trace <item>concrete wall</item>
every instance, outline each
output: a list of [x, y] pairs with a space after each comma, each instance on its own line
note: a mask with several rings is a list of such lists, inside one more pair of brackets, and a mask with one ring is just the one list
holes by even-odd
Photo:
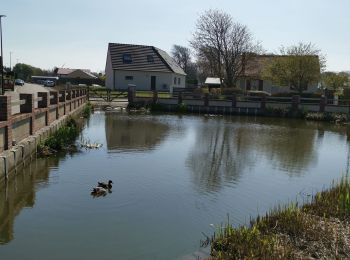
[[57, 114], [56, 108], [53, 108], [49, 110], [49, 115], [50, 121], [56, 120]]
[[43, 113], [37, 114], [35, 117], [35, 125], [36, 129], [38, 129], [42, 128], [46, 126], [46, 114], [44, 111]]
[[[61, 116], [58, 120], [56, 120], [49, 125], [44, 127], [39, 130], [34, 134], [22, 140], [15, 146], [10, 149], [5, 151], [0, 154], [0, 181], [5, 178], [9, 178], [9, 174], [12, 174], [14, 169], [20, 165], [23, 165], [24, 162], [32, 157], [36, 152], [37, 147], [39, 143], [43, 141], [50, 135], [54, 133], [58, 129], [65, 124], [70, 115], [74, 116], [75, 115], [80, 114], [84, 106], [82, 105], [68, 115]], [[15, 126], [14, 135], [18, 136], [18, 139], [27, 129], [30, 117], [26, 119], [19, 121]], [[0, 147], [3, 138], [1, 138], [4, 134], [4, 128], [0, 128]]]
[[30, 128], [31, 120], [30, 118], [26, 118], [26, 119], [16, 122], [12, 124], [12, 138], [17, 142], [18, 142], [24, 139], [28, 136], [30, 135]]

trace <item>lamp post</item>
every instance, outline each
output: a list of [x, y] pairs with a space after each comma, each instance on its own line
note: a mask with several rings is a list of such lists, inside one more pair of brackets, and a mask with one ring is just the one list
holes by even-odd
[[3, 59], [3, 53], [2, 38], [3, 40], [2, 35], [2, 24], [1, 22], [3, 17], [6, 17], [6, 15], [0, 15], [0, 29], [1, 43], [0, 41], [1, 49], [1, 95], [5, 94], [4, 93], [4, 76]]
[[12, 71], [12, 53], [14, 52], [10, 51], [10, 71]]

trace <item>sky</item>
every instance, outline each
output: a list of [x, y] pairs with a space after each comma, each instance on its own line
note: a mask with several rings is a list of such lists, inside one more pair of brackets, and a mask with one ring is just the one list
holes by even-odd
[[190, 47], [189, 43], [195, 30], [196, 22], [200, 14], [209, 9], [218, 9], [226, 12], [232, 16], [234, 20], [247, 26], [250, 30], [255, 40], [261, 42], [263, 48], [269, 52], [277, 52], [281, 46], [288, 46], [302, 42], [310, 42], [316, 45], [327, 58], [327, 70], [334, 71], [350, 70], [350, 0], [202, 0], [152, 0], [142, 1], [130, 0], [126, 1], [114, 0], [54, 0], [0, 0], [0, 14], [7, 15], [2, 19], [4, 66], [10, 66], [10, 51], [12, 66], [18, 62], [46, 69], [57, 67], [90, 69], [96, 72], [104, 71], [106, 60], [108, 42], [152, 45], [169, 52], [174, 44]]

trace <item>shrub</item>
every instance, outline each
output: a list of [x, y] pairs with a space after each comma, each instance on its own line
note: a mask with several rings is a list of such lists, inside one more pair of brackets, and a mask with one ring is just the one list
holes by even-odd
[[92, 111], [92, 106], [90, 102], [88, 102], [84, 107], [82, 111], [82, 116], [85, 118], [89, 118]]
[[178, 104], [177, 107], [176, 111], [179, 113], [186, 113], [187, 111], [187, 105], [184, 103], [180, 103], [182, 104]]

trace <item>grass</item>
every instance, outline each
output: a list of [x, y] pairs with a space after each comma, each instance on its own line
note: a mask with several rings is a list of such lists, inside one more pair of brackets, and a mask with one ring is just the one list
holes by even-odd
[[341, 259], [350, 257], [350, 224], [348, 223], [350, 215], [350, 184], [348, 179], [342, 178], [339, 182], [335, 183], [328, 189], [318, 193], [312, 197], [311, 201], [300, 207], [295, 203], [282, 207], [275, 208], [263, 217], [258, 216], [254, 221], [252, 221], [249, 227], [243, 226], [236, 228], [232, 226], [229, 222], [224, 226], [220, 226], [210, 239], [212, 259], [301, 259], [308, 258]]
[[50, 155], [54, 153], [62, 150], [66, 148], [76, 139], [79, 133], [79, 129], [76, 122], [73, 118], [69, 118], [66, 123], [66, 125], [60, 128], [52, 135], [47, 138], [43, 143], [38, 145], [38, 151], [39, 155]]
[[82, 111], [82, 116], [85, 118], [89, 118], [92, 112], [92, 104], [89, 102], [87, 102]]
[[[151, 91], [136, 91], [136, 97], [153, 97], [153, 92]], [[158, 97], [161, 98], [168, 98], [172, 97], [171, 93], [167, 92], [158, 92]]]

